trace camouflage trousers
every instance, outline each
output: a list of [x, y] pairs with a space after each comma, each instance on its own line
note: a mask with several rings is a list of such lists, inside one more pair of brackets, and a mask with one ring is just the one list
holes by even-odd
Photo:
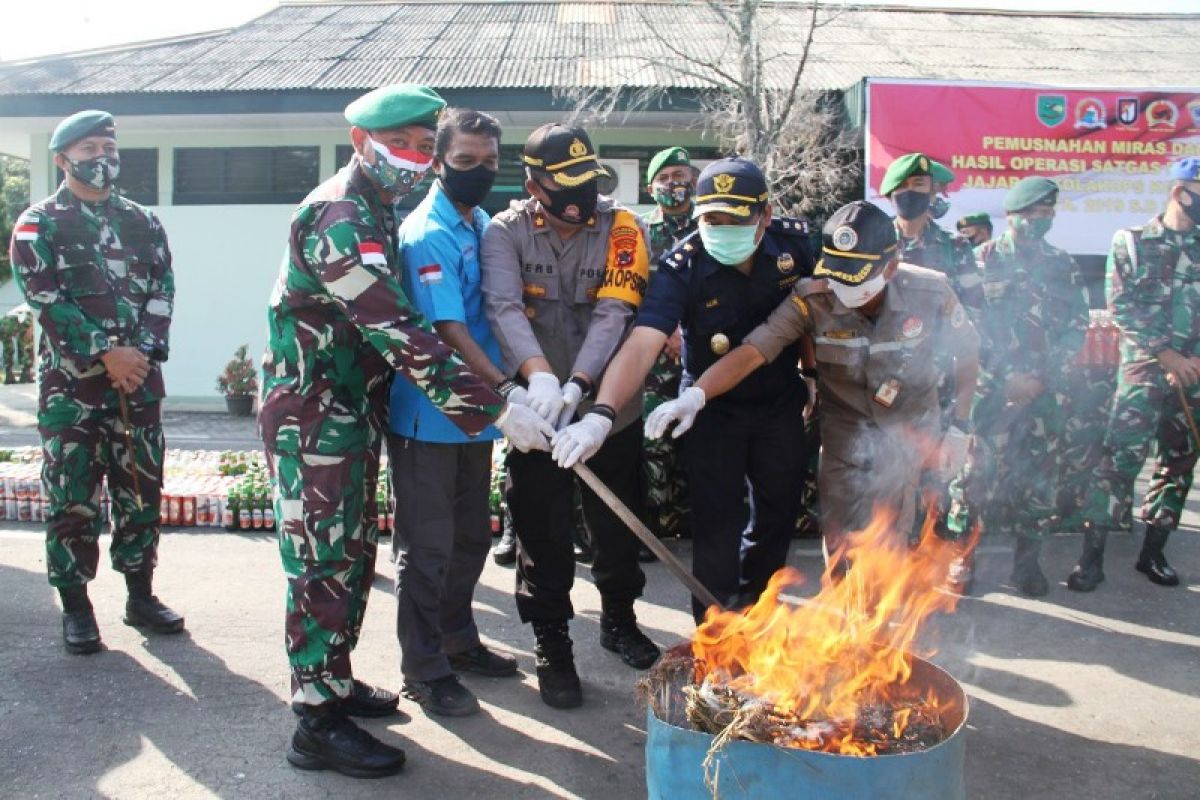
[[[662, 535], [690, 535], [689, 530], [684, 530], [689, 510], [686, 473], [679, 456], [678, 440], [665, 436], [657, 440], [643, 439], [643, 470], [645, 505], [653, 527]], [[643, 419], [664, 402], [677, 398], [682, 371], [679, 363], [660, 353], [646, 380]]]
[[974, 522], [981, 522], [985, 532], [1039, 539], [1049, 533], [1055, 515], [1061, 451], [1065, 396], [1060, 390], [1050, 387], [1025, 407], [1010, 406], [1005, 403], [1003, 386], [977, 395], [972, 414], [976, 430], [975, 448], [963, 474], [951, 486], [951, 527], [960, 533], [970, 529]]
[[1067, 405], [1062, 430], [1059, 479], [1056, 506], [1058, 518], [1057, 529], [1077, 532], [1082, 527], [1084, 507], [1092, 487], [1093, 475], [1103, 456], [1103, 445], [1117, 377], [1112, 369], [1076, 367], [1067, 372]]
[[273, 482], [280, 553], [288, 584], [285, 620], [285, 644], [291, 671], [292, 702], [316, 705], [349, 695], [352, 685], [351, 654], [357, 644], [374, 575], [379, 532], [376, 493], [380, 463], [381, 431], [374, 425], [362, 420], [368, 444], [365, 449], [339, 454], [267, 451], [267, 459]]
[[1094, 473], [1094, 483], [1086, 504], [1085, 519], [1100, 528], [1128, 530], [1131, 526], [1134, 482], [1154, 444], [1156, 454], [1155, 466], [1139, 516], [1146, 523], [1172, 530], [1178, 526], [1181, 513], [1193, 480], [1193, 471], [1199, 454], [1193, 443], [1185, 414], [1190, 412], [1194, 419], [1200, 407], [1200, 386], [1187, 389], [1189, 409], [1185, 410], [1180, 403], [1176, 389], [1161, 379], [1151, 385], [1137, 385], [1120, 381], [1115, 395], [1104, 444], [1104, 455]]
[[[103, 483], [106, 477], [112, 506], [112, 541], [110, 555], [113, 568], [125, 574], [151, 570], [156, 566], [164, 447], [159, 402], [129, 407], [132, 453], [126, 443], [124, 425], [118, 410], [87, 410], [59, 395], [37, 413], [43, 451], [42, 486], [48, 501], [46, 543], [49, 584], [61, 588], [83, 585], [95, 577], [99, 558], [98, 540], [103, 525], [101, 504]], [[133, 469], [137, 469], [142, 507], [134, 488]]]

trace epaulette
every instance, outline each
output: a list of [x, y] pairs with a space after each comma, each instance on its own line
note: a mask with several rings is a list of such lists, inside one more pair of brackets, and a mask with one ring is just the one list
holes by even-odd
[[816, 294], [829, 293], [832, 291], [829, 287], [828, 280], [824, 278], [813, 278], [810, 277], [801, 279], [796, 283], [794, 291], [802, 297], [806, 298]]
[[697, 230], [678, 242], [674, 248], [660, 256], [659, 262], [660, 266], [664, 265], [678, 272], [684, 272], [690, 268], [693, 258], [704, 251], [702, 241]]
[[929, 291], [941, 294], [949, 284], [947, 277], [938, 271], [902, 262], [896, 274], [892, 280], [906, 289], [920, 291]]
[[808, 221], [800, 218], [780, 217], [774, 217], [770, 223], [769, 230], [775, 233], [796, 236], [803, 236], [807, 237], [810, 233], [810, 227]]

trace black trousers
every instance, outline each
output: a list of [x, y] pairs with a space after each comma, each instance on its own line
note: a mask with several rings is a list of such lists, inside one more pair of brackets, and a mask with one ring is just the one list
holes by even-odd
[[[683, 438], [683, 458], [689, 479], [693, 543], [693, 570], [697, 578], [721, 601], [735, 607], [755, 602], [773, 573], [784, 566], [800, 509], [807, 461], [802, 410], [804, 397], [790, 394], [767, 403], [728, 403], [717, 399], [701, 410], [692, 428]], [[697, 622], [703, 619], [704, 607], [693, 598], [693, 614]], [[749, 508], [743, 503], [749, 488]]]
[[[573, 616], [570, 594], [576, 569], [572, 545], [574, 472], [558, 467], [547, 452], [522, 453], [513, 449], [506, 456], [511, 484], [506, 495], [517, 541], [516, 604], [521, 621], [564, 620]], [[606, 607], [630, 606], [641, 595], [646, 580], [637, 560], [638, 547], [636, 537], [585, 484], [582, 488], [583, 513], [595, 551], [591, 575]], [[611, 435], [587, 465], [639, 518], [644, 516], [640, 485], [642, 434], [641, 420]]]

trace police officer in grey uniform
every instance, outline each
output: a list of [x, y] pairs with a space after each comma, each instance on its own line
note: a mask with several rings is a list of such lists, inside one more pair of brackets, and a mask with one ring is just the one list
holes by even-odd
[[[633, 213], [598, 195], [597, 178], [605, 174], [585, 130], [547, 123], [529, 137], [523, 151], [529, 197], [497, 215], [484, 233], [482, 244], [482, 286], [486, 310], [508, 371], [528, 385], [528, 406], [560, 429], [591, 405], [585, 400], [622, 340], [645, 293], [649, 271], [649, 247], [644, 223]], [[511, 484], [506, 495], [518, 543], [516, 604], [521, 619], [535, 628], [539, 693], [548, 705], [569, 709], [582, 703], [581, 687], [574, 665], [568, 622], [573, 613], [569, 594], [576, 569], [572, 544], [574, 474], [559, 468], [547, 453], [511, 452], [507, 456]], [[637, 561], [637, 539], [587, 486], [582, 489], [584, 518], [594, 539], [593, 579], [602, 599], [601, 644], [634, 668], [647, 668], [658, 658], [659, 649], [637, 628], [633, 605], [646, 581]], [[596, 474], [630, 507], [640, 511], [641, 395], [610, 413], [613, 433], [592, 464]]]
[[[860, 201], [839, 208], [824, 226], [822, 257], [810, 278], [797, 281], [792, 294], [736, 348], [703, 373], [697, 384], [710, 399], [728, 391], [804, 335], [814, 338], [818, 393], [822, 398], [821, 430], [822, 448], [818, 479], [826, 554], [835, 554], [845, 534], [865, 528], [875, 507], [882, 506], [896, 512], [895, 528], [901, 535], [913, 531], [921, 473], [932, 468], [948, 475], [960, 468], [967, 454], [970, 406], [978, 369], [978, 336], [948, 281], [941, 273], [900, 263], [891, 219], [873, 205]], [[956, 393], [952, 426], [942, 435], [938, 395], [939, 372], [935, 354], [948, 351], [955, 359]]]

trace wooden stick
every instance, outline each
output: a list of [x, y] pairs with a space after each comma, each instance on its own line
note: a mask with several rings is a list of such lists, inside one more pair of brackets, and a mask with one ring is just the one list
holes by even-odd
[[1184, 415], [1193, 438], [1193, 442], [1198, 451], [1200, 451], [1200, 431], [1198, 431], [1196, 423], [1190, 409], [1188, 401], [1182, 385], [1176, 381], [1175, 387]]

